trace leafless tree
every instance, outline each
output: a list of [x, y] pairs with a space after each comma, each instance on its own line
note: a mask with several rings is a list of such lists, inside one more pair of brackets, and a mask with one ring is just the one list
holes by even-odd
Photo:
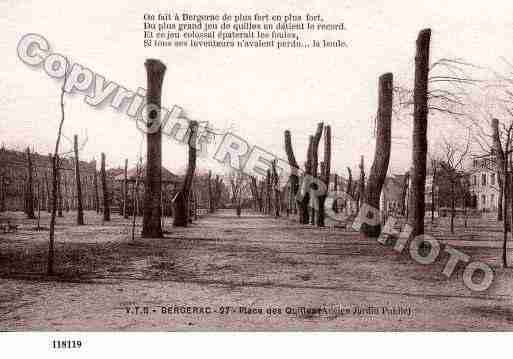
[[236, 210], [236, 215], [239, 216], [241, 215], [242, 207], [242, 203], [244, 192], [246, 188], [247, 182], [246, 176], [240, 171], [233, 170], [229, 174], [229, 178], [231, 194], [231, 200]]
[[[143, 224], [142, 233], [142, 237], [147, 238], [158, 238], [163, 236], [161, 221], [162, 172], [162, 135], [160, 119], [161, 95], [163, 79], [167, 67], [160, 60], [148, 59], [145, 64], [147, 75], [147, 88], [148, 118], [152, 122], [148, 123], [148, 128], [158, 127], [156, 131], [147, 131], [147, 150], [146, 173]], [[152, 108], [155, 105], [158, 109]]]
[[[379, 209], [380, 205], [380, 195], [387, 175], [391, 149], [391, 128], [393, 89], [393, 75], [390, 73], [386, 73], [379, 78], [379, 94], [376, 136], [376, 142], [374, 160], [370, 172], [365, 193], [365, 203], [370, 206]], [[364, 223], [361, 228], [362, 232], [369, 236], [378, 237], [381, 231], [381, 225], [371, 226]]]
[[450, 227], [451, 233], [454, 233], [454, 224], [457, 193], [463, 193], [463, 182], [465, 179], [464, 166], [464, 162], [468, 154], [470, 146], [470, 135], [465, 143], [465, 147], [461, 148], [456, 144], [444, 138], [444, 146], [442, 150], [443, 154], [443, 160], [439, 162], [442, 170], [440, 175], [446, 178], [450, 182], [451, 204], [451, 210]]

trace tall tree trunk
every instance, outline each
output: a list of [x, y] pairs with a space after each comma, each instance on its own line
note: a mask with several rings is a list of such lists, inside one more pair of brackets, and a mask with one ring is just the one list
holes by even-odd
[[94, 189], [95, 193], [94, 194], [95, 209], [97, 213], [100, 213], [100, 205], [98, 179], [98, 174], [96, 169], [96, 165], [95, 164], [94, 179]]
[[272, 182], [274, 201], [274, 214], [275, 218], [280, 217], [280, 210], [281, 200], [279, 184], [279, 179], [276, 167], [276, 160], [275, 160], [273, 161], [272, 162]]
[[497, 217], [497, 221], [502, 221], [503, 219], [503, 213], [502, 209], [503, 205], [503, 198], [504, 194], [503, 187], [503, 180], [502, 180], [500, 172], [498, 172], [497, 175], [498, 183], [499, 187], [498, 200]]
[[79, 159], [78, 148], [78, 136], [74, 134], [74, 140], [75, 174], [76, 189], [77, 211], [77, 225], [84, 225], [83, 203], [82, 200], [82, 188], [81, 183]]
[[454, 233], [454, 227], [455, 209], [455, 200], [456, 202], [455, 195], [455, 185], [453, 181], [451, 179], [451, 211], [450, 226], [450, 230], [453, 235]]
[[435, 202], [435, 194], [436, 182], [437, 166], [436, 161], [433, 161], [432, 169], [433, 171], [432, 179], [431, 198], [431, 224], [432, 226], [434, 222]]
[[[159, 238], [163, 237], [161, 222], [162, 166], [162, 151], [161, 112], [160, 114], [162, 85], [166, 67], [160, 60], [148, 59], [145, 63], [147, 74], [147, 92], [146, 96], [148, 108], [148, 117], [152, 122], [148, 124], [148, 128], [158, 128], [153, 131], [148, 131], [147, 136], [147, 149], [146, 172], [145, 191], [142, 238]], [[158, 110], [153, 107], [157, 106]]]
[[[318, 149], [320, 141], [322, 136], [324, 124], [319, 122], [316, 132], [313, 137], [312, 152], [312, 175], [314, 178], [318, 178], [318, 169], [319, 165], [318, 156]], [[316, 203], [318, 208], [319, 200], [318, 196], [313, 195], [313, 191], [311, 191], [310, 200], [312, 204], [311, 209], [311, 224], [315, 226], [317, 218], [316, 211]], [[312, 184], [311, 186], [312, 190], [317, 190], [317, 184]]]
[[[293, 200], [296, 204], [296, 207], [300, 207], [300, 203], [302, 202], [297, 199], [297, 195], [299, 190], [299, 179], [298, 172], [299, 166], [296, 160], [293, 149], [290, 130], [286, 130], [284, 134], [285, 152], [286, 152], [290, 168], [291, 168], [291, 173], [289, 177], [290, 185], [291, 203]], [[297, 210], [294, 209], [294, 213], [297, 213]]]
[[[52, 207], [50, 220], [49, 237], [49, 244], [47, 262], [47, 275], [54, 275], [54, 251], [55, 229], [56, 218], [57, 202], [57, 181], [59, 169], [58, 157], [61, 137], [62, 135], [62, 128], [65, 120], [64, 103], [64, 86], [67, 80], [67, 76], [65, 76], [63, 85], [61, 89], [60, 101], [61, 117], [57, 133], [57, 137], [53, 156], [50, 154], [50, 162], [51, 160], [53, 178], [52, 183]], [[45, 176], [46, 178], [46, 171]]]
[[[51, 199], [50, 186], [47, 173], [45, 170], [44, 174], [45, 194], [45, 208], [50, 214], [51, 212]], [[53, 157], [52, 156], [50, 153], [49, 158]]]
[[57, 178], [58, 184], [57, 182], [58, 192], [58, 207], [57, 216], [60, 218], [64, 217], [63, 216], [63, 203], [62, 184], [62, 169], [59, 169], [59, 174]]
[[265, 201], [265, 212], [268, 216], [271, 212], [271, 171], [269, 168], [266, 173], [266, 177], [265, 196], [266, 194]]
[[174, 215], [173, 226], [186, 227], [189, 220], [189, 198], [194, 176], [196, 165], [197, 150], [196, 150], [198, 123], [195, 121], [190, 121], [189, 127], [188, 154], [188, 163], [187, 170], [181, 190], [177, 194], [174, 199]]
[[110, 221], [110, 210], [109, 195], [107, 185], [106, 171], [105, 166], [106, 168], [105, 159], [105, 153], [101, 153], [101, 180], [102, 184], [103, 204], [103, 220], [106, 221]]
[[41, 187], [40, 182], [39, 180], [36, 184], [37, 192], [37, 205], [38, 209], [37, 222], [37, 231], [40, 231], [41, 229], [40, 223], [41, 213]]
[[358, 183], [358, 206], [357, 204], [358, 209], [359, 211], [359, 209], [363, 203], [365, 196], [365, 189], [366, 191], [365, 184], [366, 177], [365, 174], [364, 161], [364, 157], [362, 154], [359, 166], [360, 172], [360, 177]]
[[408, 216], [408, 206], [407, 197], [409, 189], [409, 178], [410, 174], [408, 170], [404, 176], [404, 180], [402, 188], [401, 199], [401, 215], [405, 216], [407, 220]]
[[127, 206], [128, 194], [128, 159], [125, 159], [124, 173], [123, 192], [123, 218], [128, 219], [128, 210]]
[[212, 174], [211, 170], [209, 170], [208, 175], [208, 183], [207, 181], [208, 187], [208, 198], [209, 212], [212, 213], [214, 212], [214, 202], [213, 198], [212, 179]]
[[424, 234], [425, 198], [426, 165], [427, 149], [428, 94], [429, 55], [431, 31], [430, 29], [424, 29], [419, 34], [417, 40], [417, 51], [415, 59], [415, 75], [414, 88], [413, 149], [412, 154], [413, 170], [411, 174], [411, 198], [410, 202], [411, 214], [411, 218], [410, 223], [413, 229], [411, 234], [414, 236]]
[[507, 260], [507, 241], [508, 233], [510, 229], [508, 212], [510, 188], [509, 189], [510, 177], [508, 173], [508, 145], [504, 150], [501, 141], [499, 127], [499, 123], [498, 119], [494, 118], [491, 125], [492, 129], [493, 148], [494, 148], [496, 156], [496, 161], [499, 172], [499, 175], [502, 179], [503, 199], [502, 203], [503, 217], [503, 250], [502, 254], [503, 266], [505, 269], [508, 265]]
[[132, 188], [132, 240], [136, 239], [135, 238], [135, 230], [136, 218], [138, 214], [138, 202], [139, 190], [140, 180], [142, 169], [142, 157], [138, 162], [136, 168], [136, 174], [135, 183]]
[[33, 180], [33, 169], [32, 158], [30, 148], [27, 147], [26, 153], [27, 153], [27, 172], [28, 181], [27, 185], [26, 204], [26, 214], [29, 219], [35, 219], [34, 207], [34, 203]]
[[[334, 192], [338, 192], [338, 181], [339, 181], [337, 173], [335, 173], [334, 176]], [[333, 213], [338, 213], [338, 208], [337, 199], [335, 198], [332, 205], [332, 210], [335, 212]], [[329, 191], [329, 188], [328, 189]]]
[[317, 227], [324, 227], [325, 223], [325, 202], [329, 188], [330, 181], [331, 159], [331, 128], [329, 125], [324, 128], [324, 149], [323, 160], [321, 163], [321, 173], [320, 177], [321, 181], [325, 183], [326, 189], [326, 194], [318, 196], [318, 204]]
[[[376, 142], [374, 160], [370, 172], [365, 193], [365, 203], [374, 208], [380, 210], [380, 195], [387, 175], [390, 157], [391, 147], [391, 124], [393, 91], [393, 75], [390, 73], [386, 73], [379, 78], [379, 95], [377, 119]], [[361, 231], [368, 236], [374, 237], [378, 237], [381, 231], [381, 224], [371, 226], [364, 222], [361, 227]]]

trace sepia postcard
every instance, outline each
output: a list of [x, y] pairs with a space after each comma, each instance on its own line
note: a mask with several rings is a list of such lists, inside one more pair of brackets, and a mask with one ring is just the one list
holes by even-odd
[[[0, 332], [12, 332], [484, 332], [507, 332], [513, 329], [513, 15], [508, 2], [380, 1], [146, 1], [142, 2], [1, 0], [0, 119]], [[81, 350], [81, 334], [51, 341], [52, 351]]]

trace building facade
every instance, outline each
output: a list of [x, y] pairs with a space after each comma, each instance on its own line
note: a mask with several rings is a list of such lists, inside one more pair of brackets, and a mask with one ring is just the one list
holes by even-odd
[[494, 155], [485, 155], [483, 156], [476, 156], [472, 158], [472, 164], [470, 174], [470, 191], [477, 209], [483, 211], [497, 211], [498, 205], [498, 200], [500, 192], [498, 180], [497, 169]]
[[[0, 211], [23, 211], [27, 200], [28, 186], [28, 162], [27, 153], [18, 151], [0, 148]], [[50, 210], [52, 170], [49, 156], [31, 153], [33, 172], [33, 198], [35, 209], [39, 207], [43, 210]], [[61, 197], [60, 204], [63, 209], [67, 210], [76, 208], [76, 199], [75, 168], [74, 161], [70, 159], [61, 159], [60, 188]], [[95, 183], [96, 161], [86, 162], [80, 161], [79, 165], [82, 189], [83, 209], [95, 209]]]

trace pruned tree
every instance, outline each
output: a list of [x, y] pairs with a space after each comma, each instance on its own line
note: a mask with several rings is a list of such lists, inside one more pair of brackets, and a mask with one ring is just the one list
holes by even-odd
[[274, 205], [274, 215], [276, 218], [280, 216], [281, 198], [280, 184], [279, 177], [277, 170], [277, 162], [278, 161], [274, 160], [271, 163], [271, 182], [273, 195]]
[[[330, 178], [331, 160], [331, 128], [329, 125], [324, 127], [324, 149], [323, 160], [321, 163], [321, 167], [320, 180], [324, 183], [326, 187], [326, 191], [330, 190], [329, 189]], [[325, 223], [325, 202], [327, 195], [327, 193], [318, 196], [318, 202], [317, 227], [324, 227]]]
[[296, 160], [295, 155], [293, 149], [291, 135], [290, 130], [286, 130], [284, 134], [285, 151], [287, 155], [288, 162], [291, 170], [289, 178], [290, 188], [290, 195], [292, 198], [291, 200], [296, 202], [296, 206], [294, 206], [294, 213], [297, 212], [296, 208], [299, 208], [301, 204], [297, 197], [299, 189], [299, 177], [298, 172], [299, 166]]
[[210, 169], [208, 172], [207, 184], [208, 186], [208, 208], [210, 213], [213, 213], [214, 211], [214, 199], [212, 179], [212, 172]]
[[[386, 73], [379, 78], [379, 93], [376, 134], [376, 142], [374, 160], [372, 165], [367, 183], [364, 202], [373, 208], [380, 209], [380, 196], [386, 177], [390, 158], [391, 146], [391, 126], [392, 110], [393, 88], [393, 75], [390, 73]], [[361, 231], [368, 236], [377, 237], [381, 231], [381, 225], [379, 224], [372, 226], [364, 222], [361, 227]]]
[[140, 155], [136, 167], [135, 185], [133, 186], [132, 193], [132, 229], [131, 236], [133, 241], [135, 238], [135, 234], [136, 218], [138, 214], [137, 211], [138, 206], [139, 208], [138, 202], [139, 192], [139, 188], [141, 180], [142, 169], [143, 165], [142, 162], [142, 158]]
[[[319, 166], [318, 155], [318, 150], [323, 131], [324, 125], [322, 122], [318, 124], [317, 129], [313, 137], [311, 153], [312, 158], [311, 163], [311, 174], [313, 178], [318, 178], [318, 170]], [[319, 199], [318, 196], [314, 195], [313, 192], [318, 189], [316, 183], [310, 184], [311, 190], [310, 198], [311, 208], [311, 224], [314, 225], [316, 224], [316, 220], [317, 218], [315, 209], [319, 207], [318, 203]]]
[[128, 210], [127, 206], [128, 196], [128, 159], [125, 159], [124, 170], [123, 192], [123, 217], [128, 220]]
[[503, 184], [503, 227], [503, 238], [502, 259], [504, 268], [508, 267], [507, 248], [507, 243], [508, 233], [511, 229], [510, 223], [509, 210], [511, 207], [510, 202], [511, 188], [511, 174], [509, 169], [511, 168], [511, 158], [510, 154], [512, 150], [513, 121], [509, 126], [504, 129], [505, 138], [501, 140], [499, 128], [499, 120], [495, 118], [492, 121], [492, 135], [497, 167]]
[[94, 161], [95, 167], [94, 176], [93, 180], [94, 190], [94, 201], [95, 209], [96, 213], [100, 213], [100, 202], [99, 195], [98, 176], [98, 172], [96, 169], [96, 160]]
[[163, 237], [161, 222], [162, 170], [162, 141], [161, 116], [161, 99], [162, 85], [166, 67], [161, 61], [154, 59], [147, 59], [145, 64], [147, 75], [147, 91], [146, 95], [147, 105], [148, 130], [146, 135], [147, 143], [146, 175], [142, 235], [143, 238], [158, 238]]
[[102, 187], [103, 201], [103, 221], [110, 221], [110, 205], [108, 187], [107, 183], [106, 168], [106, 158], [105, 153], [101, 153], [101, 171], [100, 169]]
[[28, 146], [26, 150], [27, 158], [27, 180], [26, 203], [26, 207], [25, 205], [27, 217], [30, 219], [35, 219], [34, 206], [33, 173], [33, 166], [31, 152]]
[[361, 155], [359, 167], [360, 173], [360, 177], [358, 181], [357, 192], [357, 205], [358, 209], [360, 208], [363, 203], [364, 198], [365, 194], [365, 183], [366, 179], [364, 163], [364, 157], [365, 156]]
[[196, 167], [197, 147], [197, 137], [198, 123], [195, 121], [190, 121], [188, 131], [189, 135], [188, 142], [188, 160], [187, 171], [180, 191], [178, 192], [173, 200], [174, 206], [174, 215], [173, 226], [186, 227], [189, 219], [189, 197], [194, 177]]
[[431, 224], [435, 223], [434, 222], [435, 205], [436, 197], [435, 188], [436, 190], [436, 185], [438, 178], [438, 174], [439, 160], [436, 158], [431, 158], [430, 163], [431, 172], [432, 178], [431, 199]]
[[80, 172], [79, 152], [78, 147], [78, 136], [74, 134], [74, 153], [75, 175], [76, 192], [77, 208], [77, 225], [84, 225], [83, 203], [82, 192], [82, 188]]
[[57, 179], [58, 181], [58, 185], [57, 183], [58, 189], [58, 207], [57, 216], [61, 218], [63, 217], [63, 204], [62, 185], [62, 171], [59, 171], [59, 175]]
[[442, 161], [440, 161], [440, 166], [442, 170], [440, 175], [447, 179], [450, 185], [451, 205], [450, 230], [454, 234], [454, 221], [456, 214], [456, 204], [458, 193], [463, 194], [463, 182], [465, 178], [464, 168], [464, 163], [470, 147], [470, 135], [467, 140], [464, 148], [460, 148], [456, 143], [444, 139], [444, 146], [442, 150], [444, 156]]
[[261, 212], [263, 211], [263, 202], [262, 193], [260, 192], [257, 180], [258, 179], [254, 176], [250, 176], [250, 186], [255, 206], [255, 210]]
[[404, 179], [402, 184], [401, 199], [401, 215], [405, 216], [406, 220], [408, 217], [408, 208], [409, 204], [408, 197], [410, 177], [410, 172], [406, 171], [404, 175]]
[[236, 215], [240, 217], [242, 209], [242, 203], [244, 191], [246, 187], [247, 182], [245, 177], [242, 171], [233, 170], [233, 171], [229, 173], [229, 178], [231, 194], [231, 201], [236, 210]]
[[269, 215], [272, 210], [271, 191], [271, 170], [267, 168], [266, 172], [265, 191], [265, 214]]
[[412, 235], [415, 236], [424, 234], [425, 198], [426, 167], [427, 147], [428, 100], [429, 53], [430, 47], [431, 29], [423, 29], [418, 36], [416, 46], [415, 69], [414, 92], [413, 96], [414, 104], [413, 129], [413, 140], [411, 184], [411, 190], [410, 203], [411, 213], [410, 224], [412, 227]]
[[58, 127], [57, 134], [53, 156], [50, 158], [52, 169], [52, 206], [49, 230], [49, 241], [47, 269], [47, 275], [54, 275], [54, 251], [55, 231], [55, 227], [57, 211], [57, 180], [59, 173], [59, 168], [58, 157], [63, 127], [65, 119], [64, 104], [64, 95], [65, 91], [64, 89], [67, 79], [67, 75], [65, 75], [63, 84], [61, 88], [60, 102], [61, 116]]

